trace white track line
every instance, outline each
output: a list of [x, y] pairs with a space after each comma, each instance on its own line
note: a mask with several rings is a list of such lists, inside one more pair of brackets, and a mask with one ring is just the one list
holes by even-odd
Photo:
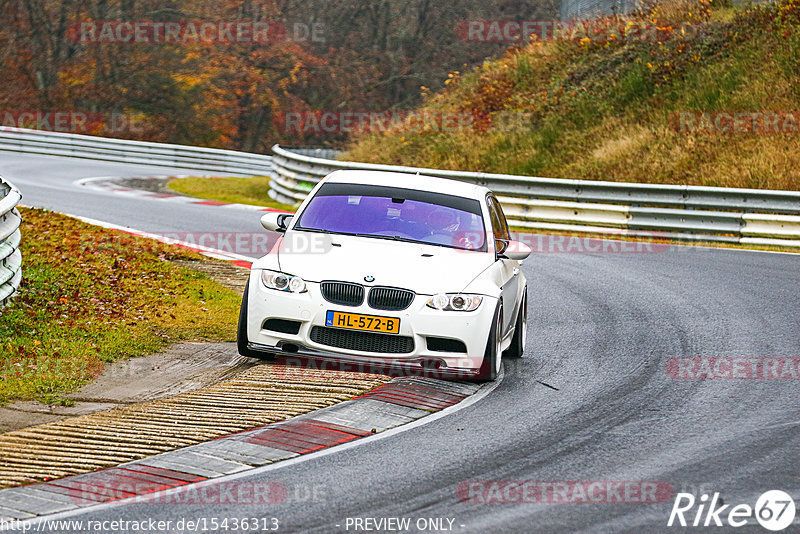
[[243, 261], [251, 263], [256, 259], [250, 257], [201, 245], [168, 238], [163, 236], [121, 226], [111, 223], [81, 216], [63, 213], [65, 215], [80, 220], [85, 223], [105, 228], [119, 231], [145, 238], [152, 239], [166, 244], [170, 244], [198, 251], [210, 257], [227, 261]]

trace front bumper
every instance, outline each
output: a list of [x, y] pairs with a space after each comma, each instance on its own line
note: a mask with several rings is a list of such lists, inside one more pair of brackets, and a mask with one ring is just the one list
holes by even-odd
[[[264, 287], [259, 276], [250, 276], [247, 318], [248, 343], [253, 350], [276, 355], [297, 355], [312, 358], [336, 359], [345, 362], [359, 362], [377, 368], [405, 369], [412, 371], [419, 369], [434, 370], [443, 375], [473, 375], [481, 366], [494, 315], [497, 299], [485, 296], [480, 308], [471, 312], [441, 311], [426, 307], [430, 295], [416, 295], [411, 305], [403, 311], [389, 311], [370, 308], [366, 302], [359, 306], [344, 306], [331, 303], [322, 298], [319, 283], [307, 282], [308, 291], [300, 294], [277, 291]], [[313, 327], [325, 327], [327, 311], [337, 311], [376, 316], [399, 318], [401, 330], [396, 335], [413, 339], [413, 351], [401, 353], [369, 352], [325, 345], [312, 340], [311, 333]], [[460, 341], [466, 351], [448, 352], [429, 349], [428, 338], [441, 338]], [[296, 334], [275, 331], [264, 327], [268, 319], [280, 319], [300, 323]]]

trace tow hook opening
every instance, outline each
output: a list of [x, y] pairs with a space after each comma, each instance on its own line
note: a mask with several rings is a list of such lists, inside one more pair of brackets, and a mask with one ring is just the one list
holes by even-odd
[[283, 343], [280, 347], [283, 352], [292, 353], [297, 353], [299, 349], [298, 345], [297, 345], [293, 343]]
[[438, 370], [445, 366], [444, 361], [437, 359], [423, 359], [420, 363], [424, 370]]

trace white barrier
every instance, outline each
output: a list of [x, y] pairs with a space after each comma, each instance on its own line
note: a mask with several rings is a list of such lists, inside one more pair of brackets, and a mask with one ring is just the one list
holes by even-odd
[[296, 204], [302, 201], [314, 185], [326, 175], [337, 169], [354, 169], [416, 173], [465, 181], [487, 186], [499, 195], [511, 225], [521, 228], [581, 232], [649, 234], [677, 239], [775, 245], [795, 247], [800, 241], [800, 192], [557, 179], [348, 162], [335, 160], [335, 152], [329, 149], [285, 149], [275, 144], [272, 156], [233, 151], [0, 127], [0, 150], [182, 168], [210, 173], [243, 176], [270, 175], [271, 196], [282, 203]]
[[271, 183], [273, 199], [292, 205], [302, 200], [315, 183], [334, 170], [349, 169], [402, 172], [454, 179], [487, 186], [498, 194], [510, 224], [516, 227], [545, 231], [647, 235], [686, 240], [775, 245], [793, 247], [800, 246], [800, 192], [611, 182], [556, 179], [359, 163], [333, 160], [331, 151], [317, 151], [310, 149], [286, 149], [275, 144], [273, 151], [274, 174]]
[[208, 173], [241, 176], [266, 175], [272, 171], [272, 156], [234, 151], [178, 145], [125, 140], [83, 135], [51, 132], [5, 127], [0, 127], [0, 150], [47, 155], [74, 157], [96, 160], [173, 167], [201, 171]]
[[2, 309], [14, 295], [21, 281], [22, 273], [22, 258], [19, 248], [21, 240], [20, 226], [21, 216], [16, 208], [22, 197], [19, 191], [12, 185], [0, 177], [0, 309]]

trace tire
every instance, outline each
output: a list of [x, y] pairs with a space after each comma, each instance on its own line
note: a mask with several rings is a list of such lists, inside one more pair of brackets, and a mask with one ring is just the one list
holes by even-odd
[[516, 359], [522, 357], [524, 353], [527, 336], [527, 287], [525, 290], [515, 326], [515, 332], [510, 346], [503, 354], [502, 356]]
[[247, 328], [247, 311], [248, 305], [249, 279], [243, 295], [240, 311], [237, 329], [237, 346], [238, 352], [241, 356], [271, 361], [275, 358], [273, 355], [252, 350], [248, 347]]
[[488, 338], [484, 356], [476, 380], [482, 382], [487, 382], [494, 381], [497, 377], [502, 366], [502, 353], [500, 349], [502, 326], [503, 312], [502, 307], [499, 303], [493, 318], [493, 324]]

